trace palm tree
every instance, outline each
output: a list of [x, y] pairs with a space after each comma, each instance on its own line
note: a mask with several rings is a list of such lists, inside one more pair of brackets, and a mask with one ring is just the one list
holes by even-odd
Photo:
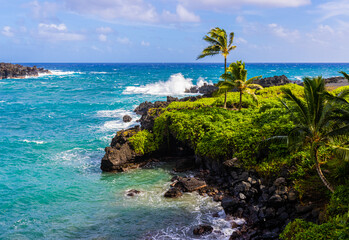
[[220, 81], [218, 85], [220, 89], [224, 89], [226, 91], [230, 90], [233, 88], [237, 88], [238, 92], [240, 93], [239, 110], [240, 111], [242, 107], [242, 97], [244, 93], [248, 93], [252, 96], [254, 100], [258, 102], [258, 100], [253, 89], [262, 89], [263, 87], [258, 84], [253, 84], [253, 81], [261, 78], [261, 76], [257, 76], [249, 79], [247, 81], [247, 70], [245, 69], [245, 65], [246, 64], [241, 61], [237, 61], [236, 63], [232, 63], [227, 70], [227, 71], [220, 77], [226, 80], [224, 81]]
[[[283, 101], [282, 102], [289, 111], [296, 125], [290, 132], [288, 136], [277, 136], [268, 140], [286, 141], [290, 149], [296, 150], [305, 145], [310, 147], [310, 156], [315, 165], [318, 174], [324, 185], [333, 193], [334, 189], [324, 175], [321, 169], [321, 164], [318, 155], [318, 151], [321, 146], [327, 146], [332, 147], [341, 158], [348, 159], [349, 155], [349, 148], [336, 145], [336, 141], [340, 140], [348, 134], [349, 128], [348, 115], [346, 116], [339, 114], [337, 106], [338, 102], [330, 100], [329, 99], [325, 90], [325, 81], [321, 76], [319, 77], [309, 78], [307, 77], [303, 79], [304, 85], [304, 100], [294, 95], [290, 89], [282, 89], [285, 97], [289, 104]], [[346, 96], [348, 93], [337, 95], [337, 98]]]
[[[226, 74], [227, 66], [227, 57], [232, 50], [233, 50], [237, 47], [233, 45], [232, 46], [234, 37], [234, 32], [229, 33], [229, 39], [228, 39], [226, 31], [223, 29], [217, 27], [212, 29], [211, 29], [203, 39], [210, 44], [209, 45], [209, 46], [205, 48], [202, 52], [197, 58], [197, 60], [203, 58], [207, 56], [213, 56], [221, 53], [223, 55], [225, 64], [225, 72]], [[227, 92], [225, 92], [225, 97], [224, 108], [226, 108], [226, 104]]]

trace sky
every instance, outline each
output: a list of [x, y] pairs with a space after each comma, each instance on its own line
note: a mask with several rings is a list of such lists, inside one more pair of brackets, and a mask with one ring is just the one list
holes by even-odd
[[349, 62], [349, 0], [0, 0], [0, 62], [30, 62], [34, 63], [53, 62], [201, 62], [223, 62], [221, 55], [198, 60], [195, 59], [208, 44], [202, 39], [211, 28], [219, 27], [235, 34], [234, 43], [237, 47], [228, 57], [229, 62], [239, 60], [247, 62]]

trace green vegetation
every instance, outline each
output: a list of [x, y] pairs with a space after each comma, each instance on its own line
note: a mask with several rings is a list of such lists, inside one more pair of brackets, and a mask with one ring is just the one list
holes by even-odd
[[158, 147], [155, 143], [154, 145], [154, 135], [148, 131], [147, 130], [143, 130], [132, 136], [129, 140], [133, 147], [136, 153], [139, 154], [143, 155], [148, 153], [153, 152], [158, 149]]
[[349, 227], [348, 223], [349, 219], [349, 185], [343, 186], [338, 187], [332, 196], [330, 202], [327, 207], [327, 215], [328, 221], [320, 225], [305, 221], [300, 219], [296, 219], [292, 222], [288, 224], [280, 236], [281, 239], [286, 240], [304, 240], [308, 239], [310, 240], [317, 239], [321, 240], [330, 239], [349, 239]]
[[[205, 58], [203, 57], [217, 55], [221, 53], [223, 55], [225, 64], [225, 74], [227, 70], [227, 57], [231, 51], [235, 49], [237, 47], [231, 44], [233, 44], [234, 36], [234, 32], [229, 33], [229, 40], [225, 30], [217, 27], [215, 28], [210, 30], [207, 34], [203, 39], [210, 44], [209, 45], [209, 46], [205, 48], [202, 52], [197, 58], [198, 59]], [[225, 95], [224, 108], [226, 108], [227, 96], [227, 92], [226, 90]]]
[[224, 81], [220, 81], [218, 84], [219, 88], [225, 90], [226, 92], [235, 88], [237, 88], [238, 91], [240, 95], [239, 107], [239, 111], [241, 111], [242, 105], [242, 97], [243, 93], [249, 93], [258, 104], [258, 100], [253, 89], [262, 89], [263, 87], [257, 84], [253, 84], [253, 81], [259, 79], [263, 76], [259, 76], [253, 77], [247, 80], [247, 71], [245, 68], [245, 63], [242, 63], [242, 61], [237, 61], [236, 63], [232, 63], [227, 70], [221, 77], [221, 78], [225, 79]]
[[[337, 107], [333, 102], [326, 99], [325, 88], [325, 80], [321, 77], [316, 77], [314, 78], [304, 78], [304, 100], [294, 95], [292, 91], [288, 89], [284, 89], [285, 98], [290, 104], [283, 102], [285, 106], [289, 111], [296, 126], [289, 132], [288, 136], [280, 136], [274, 137], [271, 139], [285, 140], [288, 144], [288, 146], [294, 150], [298, 150], [306, 145], [309, 145], [310, 157], [311, 161], [314, 162], [318, 174], [324, 185], [333, 193], [334, 189], [323, 174], [320, 165], [320, 160], [318, 156], [318, 152], [320, 147], [328, 146], [334, 149], [342, 159], [348, 158], [349, 154], [349, 148], [341, 146], [338, 141], [343, 142], [343, 138], [347, 137], [349, 126], [346, 121], [342, 117], [335, 114]], [[336, 97], [345, 97], [345, 94], [340, 94]]]
[[[330, 199], [325, 211], [326, 215], [322, 219], [323, 223], [319, 225], [298, 219], [288, 224], [279, 238], [286, 240], [315, 239], [349, 239], [349, 186], [348, 138], [349, 108], [349, 87], [342, 87], [329, 92], [325, 91], [324, 82], [321, 77], [304, 79], [304, 87], [293, 84], [281, 86], [258, 89], [253, 93], [258, 97], [259, 105], [251, 94], [247, 94], [244, 98], [240, 98], [240, 92], [228, 92], [226, 97], [222, 95], [185, 102], [173, 102], [166, 108], [155, 112], [158, 116], [155, 120], [153, 132], [141, 131], [132, 137], [131, 142], [137, 153], [150, 153], [160, 148], [165, 148], [169, 143], [171, 136], [191, 147], [195, 153], [213, 160], [222, 162], [233, 157], [237, 157], [243, 167], [257, 170], [260, 175], [266, 178], [277, 176], [282, 169], [287, 169], [294, 187], [299, 193], [300, 198], [312, 196], [326, 201]], [[241, 111], [223, 109], [225, 101], [230, 108], [240, 107]], [[270, 141], [266, 139], [278, 139], [279, 141]], [[268, 145], [261, 144], [269, 141]]]

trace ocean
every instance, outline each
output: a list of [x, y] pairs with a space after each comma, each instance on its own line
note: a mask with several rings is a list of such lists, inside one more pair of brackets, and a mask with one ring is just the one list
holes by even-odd
[[[194, 239], [192, 232], [194, 226], [204, 223], [208, 223], [214, 226], [214, 233], [206, 239], [228, 239], [233, 231], [219, 204], [206, 197], [199, 196], [195, 193], [188, 193], [179, 199], [166, 199], [162, 197], [169, 186], [173, 173], [170, 165], [158, 163], [144, 169], [133, 170], [126, 173], [102, 173], [99, 167], [104, 151], [117, 131], [137, 124], [137, 117], [132, 110], [143, 101], [165, 100], [167, 95], [178, 96], [186, 96], [184, 90], [194, 85], [201, 85], [205, 82], [216, 83], [224, 69], [223, 64], [187, 64], [183, 63], [159, 64], [116, 64], [42, 63], [28, 64], [24, 65], [43, 67], [50, 70], [54, 74], [22, 79], [0, 79], [0, 239]], [[261, 75], [265, 77], [285, 74], [289, 79], [300, 80], [305, 76], [321, 76], [326, 77], [339, 76], [338, 70], [349, 72], [349, 64], [253, 63], [246, 65], [250, 77]], [[125, 194], [128, 189], [136, 189], [141, 191], [140, 196], [130, 197]], [[126, 113], [134, 118], [130, 123], [123, 123], [122, 118]], [[220, 218], [212, 217], [216, 213], [220, 214]]]

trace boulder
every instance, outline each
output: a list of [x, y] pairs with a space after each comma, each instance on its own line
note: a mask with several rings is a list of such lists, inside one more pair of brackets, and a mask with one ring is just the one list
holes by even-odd
[[196, 235], [202, 236], [203, 235], [207, 235], [211, 233], [212, 233], [213, 229], [213, 227], [209, 225], [200, 225], [196, 227], [195, 227], [193, 231], [193, 234]]
[[188, 178], [182, 177], [184, 178], [179, 178], [178, 182], [182, 185], [184, 191], [188, 192], [192, 192], [198, 190], [207, 186], [206, 182], [204, 181], [199, 180], [195, 178]]
[[139, 194], [140, 192], [140, 191], [133, 189], [129, 190], [126, 192], [127, 197], [128, 196], [134, 196]]
[[172, 187], [174, 188], [170, 188], [164, 195], [164, 197], [169, 198], [175, 198], [179, 197], [183, 195], [182, 191], [178, 188], [176, 187]]
[[131, 122], [132, 121], [132, 117], [128, 115], [124, 115], [123, 118], [123, 122]]
[[126, 131], [125, 130], [119, 131], [113, 139], [110, 147], [105, 147], [105, 154], [101, 162], [101, 171], [124, 171], [129, 169], [139, 167], [135, 160], [138, 155], [136, 153], [129, 144], [128, 139], [138, 132], [140, 130], [139, 127], [135, 127]]

